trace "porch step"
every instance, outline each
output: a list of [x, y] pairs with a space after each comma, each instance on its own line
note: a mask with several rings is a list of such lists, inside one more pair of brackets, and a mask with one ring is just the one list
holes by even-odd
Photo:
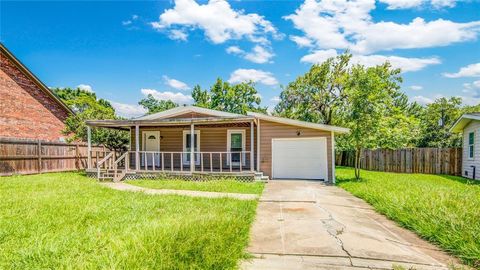
[[257, 181], [266, 182], [270, 179], [269, 178], [268, 176], [264, 176], [263, 173], [264, 172], [255, 172], [254, 180]]

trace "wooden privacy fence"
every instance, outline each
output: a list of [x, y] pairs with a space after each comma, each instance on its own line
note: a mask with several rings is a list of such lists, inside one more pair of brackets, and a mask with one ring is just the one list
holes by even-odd
[[[366, 149], [362, 151], [360, 167], [367, 170], [403, 173], [447, 174], [450, 175], [462, 175], [462, 148], [408, 148], [406, 149], [397, 149], [395, 150], [381, 149], [370, 150]], [[352, 151], [344, 151], [342, 152], [337, 152], [336, 159], [336, 165], [347, 166], [354, 167], [355, 161], [355, 153]]]
[[[84, 169], [87, 165], [87, 158], [88, 146], [84, 143], [74, 143], [72, 144], [60, 142], [50, 142], [35, 140], [24, 140], [0, 138], [0, 176], [16, 174], [29, 174], [47, 172], [51, 172], [70, 171]], [[105, 151], [105, 147], [96, 146], [91, 149]]]

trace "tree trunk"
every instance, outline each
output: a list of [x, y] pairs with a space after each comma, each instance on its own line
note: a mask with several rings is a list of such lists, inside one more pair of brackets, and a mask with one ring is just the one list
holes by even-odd
[[359, 148], [358, 147], [355, 151], [355, 176], [358, 181], [360, 178], [360, 165], [361, 153], [361, 149]]

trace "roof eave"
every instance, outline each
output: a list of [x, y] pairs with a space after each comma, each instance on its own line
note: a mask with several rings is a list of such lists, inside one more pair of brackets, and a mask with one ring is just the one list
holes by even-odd
[[297, 126], [314, 129], [318, 130], [329, 131], [339, 134], [345, 134], [350, 132], [349, 128], [340, 127], [336, 126], [328, 125], [313, 123], [297, 120], [287, 118], [271, 116], [259, 113], [253, 112], [247, 112], [247, 114], [262, 120], [275, 122], [284, 124]]
[[466, 126], [471, 122], [474, 120], [480, 121], [480, 116], [479, 116], [464, 114], [454, 123], [450, 129], [450, 132], [457, 133], [461, 133], [465, 127]]

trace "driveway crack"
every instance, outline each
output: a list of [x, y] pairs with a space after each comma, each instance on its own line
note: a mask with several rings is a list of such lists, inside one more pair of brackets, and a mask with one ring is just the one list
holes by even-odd
[[352, 256], [348, 250], [346, 249], [342, 240], [339, 236], [343, 233], [346, 228], [346, 226], [334, 218], [334, 217], [331, 212], [324, 208], [317, 202], [316, 205], [318, 207], [327, 213], [329, 218], [327, 219], [322, 219], [321, 221], [324, 226], [327, 230], [327, 231], [336, 241], [339, 245], [342, 250], [347, 254], [350, 264], [350, 266], [354, 266], [352, 260]]

